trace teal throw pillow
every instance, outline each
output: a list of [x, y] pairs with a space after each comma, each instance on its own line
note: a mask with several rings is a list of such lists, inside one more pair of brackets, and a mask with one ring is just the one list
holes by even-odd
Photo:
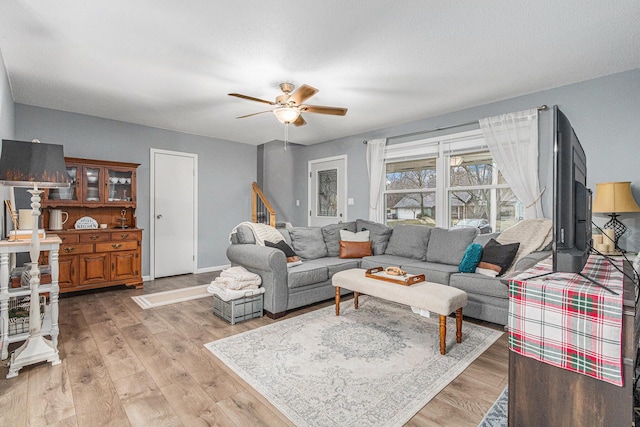
[[462, 260], [459, 265], [459, 271], [465, 273], [474, 273], [477, 266], [481, 260], [483, 247], [477, 243], [471, 243], [466, 249], [463, 256]]

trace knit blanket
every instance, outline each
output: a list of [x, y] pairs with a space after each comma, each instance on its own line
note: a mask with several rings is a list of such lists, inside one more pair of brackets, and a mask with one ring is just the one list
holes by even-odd
[[549, 245], [552, 240], [552, 219], [541, 218], [541, 219], [524, 220], [503, 231], [496, 239], [498, 243], [503, 244], [520, 243], [519, 249], [511, 266], [505, 273], [513, 272], [518, 261], [533, 252], [540, 251]]
[[250, 272], [242, 266], [235, 266], [223, 270], [220, 275], [212, 283], [216, 285], [218, 288], [235, 290], [256, 289], [261, 285], [261, 277], [257, 274]]
[[235, 227], [232, 230], [229, 237], [229, 240], [231, 243], [233, 234], [237, 233], [238, 228], [244, 225], [251, 229], [254, 235], [257, 244], [261, 246], [265, 246], [265, 241], [268, 241], [274, 243], [284, 240], [283, 235], [273, 227], [267, 224], [249, 222], [246, 221], [239, 224]]

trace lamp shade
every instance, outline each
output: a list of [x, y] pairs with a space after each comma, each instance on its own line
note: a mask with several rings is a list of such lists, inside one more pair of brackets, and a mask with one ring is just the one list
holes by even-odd
[[0, 181], [8, 186], [19, 187], [30, 187], [36, 185], [40, 187], [69, 187], [69, 177], [66, 169], [62, 145], [10, 140], [2, 140], [0, 156]]
[[592, 211], [598, 213], [617, 213], [640, 212], [640, 207], [635, 201], [631, 193], [630, 182], [609, 182], [596, 184], [596, 192], [592, 208]]
[[296, 108], [286, 107], [282, 107], [273, 110], [274, 114], [281, 123], [291, 123], [295, 121], [300, 115], [300, 110]]

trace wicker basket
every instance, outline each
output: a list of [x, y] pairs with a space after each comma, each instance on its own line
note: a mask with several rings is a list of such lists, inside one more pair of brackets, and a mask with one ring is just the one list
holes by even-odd
[[[29, 332], [29, 322], [30, 296], [10, 298], [9, 303], [9, 312], [8, 335], [14, 335]], [[44, 315], [44, 309], [46, 302], [45, 296], [39, 296], [40, 308], [40, 321], [42, 322]]]

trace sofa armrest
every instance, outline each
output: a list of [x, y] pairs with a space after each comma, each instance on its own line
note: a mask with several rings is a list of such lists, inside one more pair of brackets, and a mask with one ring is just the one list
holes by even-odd
[[239, 265], [244, 267], [248, 270], [259, 275], [262, 280], [262, 285], [265, 289], [264, 298], [264, 309], [273, 314], [280, 313], [286, 311], [288, 300], [287, 265], [286, 258], [283, 252], [278, 249], [251, 244], [232, 244], [227, 249], [226, 255], [233, 265]]

